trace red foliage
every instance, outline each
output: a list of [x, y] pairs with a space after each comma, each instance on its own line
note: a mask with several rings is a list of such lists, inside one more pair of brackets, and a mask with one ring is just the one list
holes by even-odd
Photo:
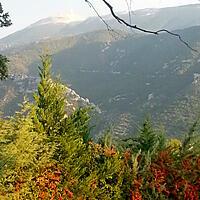
[[128, 151], [125, 151], [124, 156], [125, 162], [128, 162], [129, 161], [131, 157], [131, 153], [130, 150], [126, 150]]
[[115, 156], [117, 152], [116, 151], [114, 147], [114, 146], [110, 147], [105, 147], [104, 150], [104, 155], [107, 157], [111, 157]]
[[147, 176], [147, 180], [151, 189], [155, 188], [157, 192], [166, 196], [166, 197], [170, 196], [174, 199], [195, 200], [199, 200], [200, 184], [200, 176], [199, 169], [200, 159], [192, 156], [184, 157], [180, 157], [178, 161], [173, 156], [169, 150], [167, 150], [159, 153], [159, 154], [150, 167], [150, 171], [152, 175], [150, 179]]
[[142, 200], [142, 196], [138, 189], [136, 191], [132, 191], [131, 189], [131, 193], [130, 200]]
[[64, 196], [67, 196], [69, 198], [73, 198], [73, 194], [70, 190], [66, 188], [65, 190], [64, 188]]
[[15, 192], [19, 192], [22, 187], [22, 186], [24, 182], [22, 178], [21, 178], [15, 182]]
[[199, 200], [198, 189], [198, 187], [194, 185], [190, 184], [187, 184], [185, 187], [184, 196], [184, 200]]
[[133, 181], [133, 187], [136, 189], [140, 189], [142, 185], [142, 178], [140, 178], [138, 179]]
[[68, 189], [67, 188], [63, 189], [61, 188], [60, 190], [58, 187], [59, 184], [61, 184], [62, 171], [58, 166], [54, 165], [50, 165], [44, 169], [42, 174], [36, 179], [36, 184], [38, 187], [39, 192], [38, 197], [39, 199], [44, 200], [48, 199], [53, 200], [57, 199], [62, 200], [67, 197], [70, 199], [73, 198], [73, 193]]

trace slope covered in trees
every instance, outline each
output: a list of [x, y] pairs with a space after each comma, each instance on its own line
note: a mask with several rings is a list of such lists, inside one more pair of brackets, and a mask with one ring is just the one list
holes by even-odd
[[34, 95], [34, 100], [33, 104], [27, 101], [23, 102], [21, 111], [16, 113], [12, 117], [7, 119], [1, 118], [0, 123], [0, 199], [38, 199], [45, 200], [49, 199], [56, 200], [69, 199], [84, 200], [89, 199], [114, 200], [120, 199], [124, 200], [161, 199], [173, 199], [198, 200], [200, 195], [200, 176], [199, 172], [200, 166], [200, 149], [199, 120], [194, 123], [189, 132], [182, 141], [175, 139], [167, 139], [162, 131], [154, 129], [150, 121], [147, 118], [137, 136], [123, 141], [113, 141], [111, 135], [107, 134], [97, 142], [93, 141], [90, 135], [90, 131], [89, 120], [90, 122], [89, 110], [85, 108], [80, 108], [71, 114], [67, 112], [67, 100], [65, 94], [66, 87], [57, 80], [52, 78], [50, 71], [51, 65], [51, 60], [49, 56], [42, 56], [42, 65], [39, 69], [40, 77], [40, 81], [37, 92]]
[[[61, 74], [63, 80], [79, 93], [81, 96], [89, 98], [89, 100], [99, 106], [102, 111], [100, 118], [100, 124], [101, 130], [111, 125], [118, 135], [130, 134], [143, 119], [146, 114], [151, 114], [155, 121], [165, 123], [169, 134], [174, 135], [180, 134], [178, 130], [186, 131], [188, 128], [189, 117], [193, 121], [198, 114], [199, 107], [198, 100], [195, 109], [190, 107], [191, 99], [199, 99], [198, 89], [200, 69], [199, 67], [200, 59], [199, 55], [194, 53], [189, 49], [184, 47], [177, 39], [165, 34], [160, 35], [159, 38], [151, 35], [146, 36], [126, 34], [124, 39], [124, 31], [116, 37], [112, 37], [108, 32], [102, 31], [54, 40], [47, 40], [42, 42], [11, 49], [5, 51], [10, 60], [11, 68], [13, 72], [19, 71], [36, 77], [36, 67], [39, 61], [38, 57], [38, 53], [44, 49], [48, 48], [53, 55], [55, 66], [54, 71]], [[199, 34], [200, 28], [199, 26], [176, 31], [195, 48], [199, 50]], [[185, 116], [184, 121], [180, 120], [181, 115]], [[182, 111], [178, 108], [181, 103], [183, 107]], [[17, 107], [17, 103], [12, 106]], [[186, 113], [185, 110], [191, 111]]]

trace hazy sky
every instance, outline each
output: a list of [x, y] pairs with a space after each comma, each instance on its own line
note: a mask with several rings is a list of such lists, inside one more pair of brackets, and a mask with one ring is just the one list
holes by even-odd
[[[85, 2], [85, 0], [1, 0], [1, 2], [5, 11], [9, 11], [13, 24], [10, 28], [1, 28], [0, 33], [0, 38], [1, 38], [13, 32], [23, 28], [33, 23], [42, 18], [53, 16], [61, 16], [70, 14], [76, 15], [80, 18], [85, 18], [89, 16], [94, 15], [94, 13]], [[199, 0], [132, 0], [132, 6], [133, 10], [144, 8], [161, 7], [173, 6], [186, 4], [199, 3]], [[125, 0], [109, 0], [113, 5], [116, 11], [123, 11], [127, 9], [126, 5]], [[102, 15], [108, 13], [108, 11], [104, 5], [101, 0], [89, 0], [94, 4], [97, 9]]]

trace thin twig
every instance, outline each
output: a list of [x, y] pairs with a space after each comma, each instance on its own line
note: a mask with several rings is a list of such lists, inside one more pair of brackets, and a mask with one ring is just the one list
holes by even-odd
[[128, 0], [125, 0], [127, 6], [129, 18], [129, 23], [132, 24], [131, 10], [131, 0], [129, 5]]
[[116, 38], [115, 35], [111, 34], [113, 33], [117, 34], [119, 36], [123, 36], [119, 34], [121, 33], [119, 33], [112, 28], [103, 18], [95, 8], [92, 3], [88, 0], [85, 0], [85, 1], [89, 6], [89, 7], [93, 9], [93, 10], [103, 23], [106, 25], [107, 29], [112, 36], [112, 37]]
[[195, 52], [197, 52], [199, 51], [195, 49], [190, 46], [186, 41], [182, 39], [181, 35], [178, 34], [165, 29], [160, 29], [162, 30], [158, 30], [157, 33], [158, 34], [162, 32], [165, 32], [171, 35], [176, 37], [186, 46], [190, 49]]

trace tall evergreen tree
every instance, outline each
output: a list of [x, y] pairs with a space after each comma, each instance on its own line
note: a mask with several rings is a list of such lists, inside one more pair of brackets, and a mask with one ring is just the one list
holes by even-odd
[[[8, 68], [7, 63], [8, 65], [8, 59], [4, 56], [0, 55], [0, 80], [3, 80], [7, 78], [8, 76]], [[1, 2], [0, 4], [0, 26], [1, 28], [10, 26], [12, 24], [10, 18], [9, 14], [4, 12]]]

